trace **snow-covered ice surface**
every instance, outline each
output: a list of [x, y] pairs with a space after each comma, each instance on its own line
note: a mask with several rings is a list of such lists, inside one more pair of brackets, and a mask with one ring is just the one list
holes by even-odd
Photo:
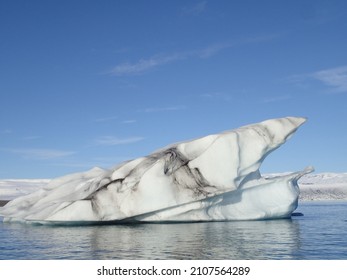
[[297, 207], [299, 194], [297, 180], [304, 175], [311, 172], [313, 168], [307, 168], [302, 171], [277, 176], [261, 177], [259, 170], [261, 164], [267, 155], [280, 146], [305, 122], [304, 118], [287, 117], [285, 118], [268, 120], [260, 123], [246, 126], [233, 130], [171, 145], [148, 156], [126, 162], [110, 170], [95, 168], [84, 173], [72, 174], [52, 180], [43, 188], [28, 195], [19, 197], [0, 209], [0, 215], [4, 216], [4, 221], [19, 221], [39, 223], [67, 223], [126, 222], [198, 221], [244, 220], [267, 219], [289, 217]]

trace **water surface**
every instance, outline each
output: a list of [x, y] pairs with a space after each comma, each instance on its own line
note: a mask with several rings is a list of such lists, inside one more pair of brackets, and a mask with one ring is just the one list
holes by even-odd
[[167, 259], [347, 259], [347, 202], [313, 202], [311, 203], [301, 203], [296, 212], [301, 212], [305, 216], [296, 216], [289, 219], [258, 221], [224, 222], [159, 224], [84, 226], [67, 227], [61, 226], [40, 226], [0, 223], [0, 259]]

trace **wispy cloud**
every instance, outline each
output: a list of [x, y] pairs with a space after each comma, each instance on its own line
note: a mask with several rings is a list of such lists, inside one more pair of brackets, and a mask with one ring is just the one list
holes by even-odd
[[132, 119], [130, 120], [124, 120], [120, 123], [125, 124], [130, 124], [138, 122], [137, 121]]
[[115, 67], [110, 71], [108, 73], [115, 76], [120, 76], [139, 75], [158, 67], [181, 60], [184, 60], [195, 57], [202, 58], [208, 58], [216, 54], [224, 49], [231, 47], [231, 44], [215, 44], [202, 49], [190, 51], [186, 51], [170, 54], [165, 55], [161, 54], [157, 54], [149, 58], [145, 59], [141, 59], [137, 62], [133, 63], [128, 63], [130, 62], [120, 64]]
[[18, 154], [19, 155], [25, 159], [42, 160], [47, 160], [52, 159], [63, 158], [74, 154], [77, 152], [70, 151], [51, 149], [3, 149], [3, 150], [14, 154]]
[[138, 137], [120, 138], [112, 136], [102, 136], [94, 141], [96, 145], [107, 146], [111, 146], [128, 144], [135, 143], [144, 140], [144, 137]]
[[328, 88], [330, 93], [338, 93], [347, 92], [347, 65], [338, 67], [321, 70], [309, 73], [300, 74], [291, 76], [286, 78], [285, 81], [296, 85], [302, 88], [307, 88], [312, 86], [312, 82], [318, 82], [322, 84]]
[[291, 99], [293, 97], [288, 94], [289, 95], [283, 95], [275, 96], [263, 99], [262, 102], [264, 103], [268, 103], [279, 102]]
[[213, 56], [226, 49], [230, 48], [234, 46], [234, 43], [226, 43], [222, 44], [214, 44], [207, 47], [203, 49], [192, 52], [192, 55], [196, 55], [201, 58], [208, 58]]
[[139, 112], [150, 113], [162, 112], [173, 111], [177, 111], [186, 109], [186, 106], [181, 105], [181, 106], [162, 107], [158, 107], [146, 108], [142, 110], [139, 110]]
[[140, 74], [156, 67], [167, 64], [174, 61], [180, 60], [186, 58], [186, 54], [184, 53], [176, 53], [178, 54], [164, 55], [156, 55], [150, 58], [146, 59], [141, 59], [137, 62], [133, 63], [126, 63], [120, 64], [113, 68], [110, 72], [111, 75], [119, 76], [128, 75], [133, 75]]
[[200, 97], [204, 99], [211, 100], [219, 100], [224, 102], [228, 102], [232, 100], [233, 98], [233, 96], [232, 95], [221, 92], [213, 92], [209, 93], [201, 94]]
[[269, 41], [275, 38], [280, 36], [280, 34], [266, 34], [268, 35], [263, 35], [253, 36], [242, 38], [237, 40], [229, 41], [231, 42], [218, 43], [212, 44], [204, 48], [199, 50], [193, 51], [191, 53], [192, 56], [197, 56], [204, 59], [204, 58], [208, 58], [213, 56], [219, 53], [224, 50], [228, 49], [245, 45], [261, 43], [264, 42]]
[[310, 75], [312, 78], [317, 80], [329, 87], [331, 87], [334, 92], [347, 92], [347, 66], [341, 66], [343, 67], [338, 67], [319, 71], [315, 72]]
[[259, 43], [270, 40], [278, 36], [278, 34], [271, 34], [269, 35], [265, 35], [248, 37], [237, 40], [230, 42], [222, 43], [218, 43], [212, 44], [204, 48], [194, 50], [177, 52], [169, 54], [156, 54], [149, 58], [142, 58], [136, 62], [132, 63], [128, 62], [120, 64], [116, 66], [110, 71], [106, 72], [107, 74], [115, 76], [120, 76], [139, 75], [158, 67], [181, 60], [187, 60], [185, 59], [195, 58], [206, 59], [218, 54], [222, 51], [230, 48], [250, 44], [254, 44]]
[[182, 13], [186, 15], [199, 15], [203, 13], [206, 10], [207, 6], [207, 1], [200, 1], [202, 2], [197, 2], [197, 3], [191, 6], [186, 6], [182, 8]]
[[31, 140], [35, 140], [41, 138], [41, 136], [27, 136], [23, 137], [23, 140], [30, 141]]
[[95, 122], [106, 122], [118, 119], [118, 117], [116, 116], [111, 116], [109, 117], [105, 117], [99, 118], [92, 120]]

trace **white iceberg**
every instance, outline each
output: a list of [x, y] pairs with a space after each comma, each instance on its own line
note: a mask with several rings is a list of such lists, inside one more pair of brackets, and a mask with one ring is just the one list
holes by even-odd
[[38, 223], [114, 223], [137, 222], [169, 222], [249, 220], [283, 218], [290, 217], [293, 211], [297, 208], [299, 193], [297, 181], [300, 177], [312, 171], [311, 166], [300, 172], [267, 178], [262, 177], [259, 171], [260, 166], [267, 155], [285, 142], [307, 119], [294, 117], [269, 120], [259, 123], [189, 141], [173, 144], [150, 155], [126, 162], [110, 170], [95, 168], [87, 172], [68, 175], [51, 181], [43, 189], [11, 201], [0, 210], [5, 222], [16, 221]]

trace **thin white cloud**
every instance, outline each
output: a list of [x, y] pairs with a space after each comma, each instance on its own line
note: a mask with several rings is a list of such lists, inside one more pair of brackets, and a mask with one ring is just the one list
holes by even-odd
[[201, 58], [208, 58], [215, 55], [224, 50], [229, 49], [235, 47], [252, 44], [255, 44], [264, 42], [269, 41], [275, 38], [280, 36], [280, 34], [268, 34], [266, 35], [252, 36], [243, 38], [229, 42], [212, 44], [203, 49], [191, 52], [192, 55], [196, 55], [200, 57]]
[[138, 122], [137, 121], [132, 119], [130, 120], [125, 120], [120, 123], [124, 124], [130, 124]]
[[179, 54], [178, 52], [178, 54], [166, 55], [156, 55], [150, 58], [146, 59], [140, 59], [138, 62], [134, 63], [126, 63], [120, 64], [113, 68], [110, 72], [111, 75], [119, 76], [128, 75], [133, 75], [140, 74], [147, 71], [159, 66], [167, 64], [174, 61], [175, 61], [186, 58], [184, 53]]
[[341, 66], [343, 67], [338, 67], [319, 71], [315, 72], [310, 75], [312, 78], [321, 82], [327, 86], [332, 88], [334, 92], [347, 92], [347, 66]]
[[208, 58], [214, 55], [215, 55], [221, 51], [228, 48], [230, 48], [235, 45], [231, 43], [229, 44], [214, 44], [207, 47], [203, 49], [199, 50], [195, 52], [200, 58]]
[[289, 95], [282, 95], [266, 98], [261, 101], [264, 103], [268, 103], [279, 102], [291, 99], [293, 97], [288, 94]]
[[212, 92], [208, 93], [202, 94], [199, 96], [204, 99], [211, 100], [219, 100], [224, 102], [228, 102], [233, 100], [233, 96], [232, 95], [221, 92]]
[[145, 138], [143, 137], [138, 137], [120, 138], [112, 136], [103, 136], [95, 140], [95, 144], [97, 145], [106, 146], [111, 146], [128, 144], [135, 143], [143, 140]]
[[27, 141], [34, 140], [41, 138], [41, 136], [26, 136], [22, 139]]
[[184, 51], [178, 52], [171, 54], [157, 54], [149, 58], [143, 58], [136, 62], [132, 63], [128, 62], [120, 64], [115, 67], [110, 71], [105, 73], [115, 76], [120, 76], [139, 75], [158, 67], [181, 60], [187, 60], [185, 59], [195, 58], [206, 59], [218, 54], [222, 51], [233, 47], [245, 45], [258, 43], [271, 40], [279, 35], [277, 34], [271, 34], [269, 35], [256, 36], [244, 38], [230, 42], [224, 43], [220, 43], [212, 44], [204, 48], [188, 51]]
[[187, 6], [182, 8], [182, 13], [186, 15], [199, 15], [203, 13], [206, 10], [207, 6], [207, 1], [201, 1], [191, 6]]
[[334, 93], [332, 92], [338, 93], [347, 92], [347, 65], [339, 67], [331, 68], [308, 73], [293, 75], [284, 79], [284, 81], [290, 83], [294, 84], [299, 87], [306, 89], [312, 86], [312, 82], [319, 82], [322, 86], [322, 84], [329, 89], [329, 92]]
[[156, 107], [148, 108], [141, 110], [139, 110], [139, 112], [150, 113], [162, 112], [175, 111], [182, 110], [186, 109], [186, 107], [182, 105], [183, 106], [179, 106], [163, 107]]
[[6, 151], [12, 153], [17, 154], [26, 159], [43, 160], [62, 158], [75, 154], [77, 152], [70, 151], [51, 149], [3, 149]]

